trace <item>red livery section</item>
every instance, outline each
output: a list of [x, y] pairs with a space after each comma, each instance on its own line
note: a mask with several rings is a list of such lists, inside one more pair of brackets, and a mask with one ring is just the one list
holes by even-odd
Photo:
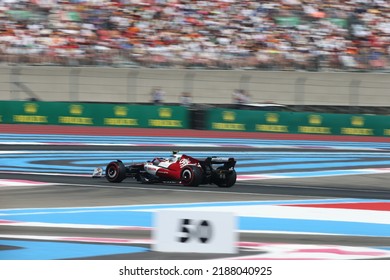
[[302, 207], [319, 208], [326, 208], [345, 209], [366, 210], [388, 211], [390, 211], [390, 202], [354, 202], [350, 203], [336, 203], [332, 204], [328, 203], [322, 204], [303, 204], [283, 205], [286, 206]]

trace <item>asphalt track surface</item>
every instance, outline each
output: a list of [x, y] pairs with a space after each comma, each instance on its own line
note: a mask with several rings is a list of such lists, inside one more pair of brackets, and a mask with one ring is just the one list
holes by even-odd
[[[94, 179], [83, 176], [71, 176], [32, 174], [21, 174], [24, 172], [1, 172], [0, 179], [27, 180], [57, 183], [53, 185], [45, 185], [13, 187], [2, 187], [0, 199], [1, 209], [14, 208], [86, 207], [91, 206], [134, 205], [236, 201], [257, 201], [344, 198], [390, 199], [390, 173], [381, 174], [306, 178], [240, 181], [232, 188], [224, 189], [213, 186], [202, 186], [195, 188], [184, 188], [178, 185], [144, 185], [130, 180], [126, 180], [120, 184], [112, 184], [102, 179]], [[259, 242], [299, 244], [321, 244], [366, 247], [390, 247], [390, 237], [316, 235], [296, 234], [250, 233], [240, 233], [239, 238], [241, 242]], [[51, 236], [102, 238], [115, 240], [128, 239], [134, 239], [147, 240], [151, 238], [151, 230], [97, 229], [81, 228], [18, 226], [0, 225], [0, 231], [1, 235], [47, 236], [49, 241]], [[147, 248], [145, 252], [126, 254], [100, 255], [78, 259], [164, 260], [178, 259], [182, 260], [231, 258], [231, 254], [212, 254], [168, 253], [156, 252], [149, 250], [150, 244], [140, 242], [137, 246]], [[46, 147], [31, 145], [1, 145], [0, 149], [9, 151], [22, 150], [51, 149], [65, 154], [71, 151], [80, 151], [93, 148], [80, 146], [60, 145]], [[260, 252], [240, 248], [238, 256], [249, 256]], [[188, 151], [208, 151], [213, 152], [214, 148], [181, 147]], [[171, 147], [147, 147], [148, 152], [154, 149], [172, 151]], [[13, 249], [8, 246], [0, 245], [0, 254]], [[99, 146], [100, 151], [108, 150], [112, 151], [114, 147], [104, 146]], [[270, 151], [285, 152], [289, 149], [274, 149]], [[142, 151], [145, 147], [126, 148]], [[318, 149], [319, 152], [329, 153], [329, 151]], [[234, 151], [234, 147], [225, 148], [230, 151]], [[119, 152], [124, 147], [116, 147]], [[92, 241], [88, 244], [100, 244]], [[388, 164], [381, 166], [388, 168]], [[24, 240], [30, 240], [27, 236]], [[262, 149], [252, 149], [258, 151]]]

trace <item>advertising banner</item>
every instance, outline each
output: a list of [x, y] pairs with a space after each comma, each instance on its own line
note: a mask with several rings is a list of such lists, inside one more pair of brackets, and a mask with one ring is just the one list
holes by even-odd
[[[165, 128], [186, 129], [190, 128], [190, 112], [187, 108], [179, 106], [119, 104], [91, 103], [52, 102], [6, 101], [0, 101], [0, 123], [11, 124], [39, 124], [62, 125], [101, 126], [152, 128]], [[264, 111], [214, 108], [205, 111], [204, 127], [209, 130], [255, 132], [330, 135], [375, 136], [383, 136], [390, 137], [390, 116], [385, 115], [333, 114], [306, 112]]]
[[206, 127], [210, 130], [238, 131], [257, 132], [291, 133], [306, 134], [333, 135], [373, 136], [390, 136], [390, 116], [372, 115], [329, 114], [304, 112], [289, 112], [267, 111], [243, 110], [234, 110], [217, 108], [209, 110], [206, 120]]
[[130, 105], [122, 104], [87, 103], [49, 102], [2, 101], [0, 103], [0, 123], [27, 124], [75, 125], [90, 126], [105, 126], [154, 128], [189, 128], [189, 114], [187, 109], [179, 106]]

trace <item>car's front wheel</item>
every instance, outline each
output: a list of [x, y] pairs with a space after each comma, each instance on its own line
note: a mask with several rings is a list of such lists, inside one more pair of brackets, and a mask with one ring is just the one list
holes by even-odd
[[119, 183], [123, 181], [126, 177], [126, 168], [124, 164], [121, 161], [117, 160], [119, 161], [114, 161], [109, 163], [106, 167], [106, 177], [109, 182]]
[[188, 165], [182, 169], [181, 176], [181, 183], [186, 186], [195, 186], [195, 187], [202, 183], [202, 179], [203, 173], [202, 169], [197, 166]]

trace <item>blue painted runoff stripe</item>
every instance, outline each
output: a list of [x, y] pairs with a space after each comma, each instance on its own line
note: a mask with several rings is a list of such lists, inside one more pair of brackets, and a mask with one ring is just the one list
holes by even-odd
[[[383, 202], [387, 200], [345, 199], [332, 199], [328, 200], [315, 200], [307, 201], [303, 200], [283, 201], [232, 202], [220, 203], [175, 204], [105, 207], [69, 208], [65, 208], [19, 209], [6, 209], [0, 210], [0, 219], [11, 220], [23, 222], [62, 223], [77, 224], [102, 225], [124, 227], [130, 226], [149, 227], [153, 227], [153, 220], [154, 212], [161, 209], [183, 208], [194, 209], [205, 206], [218, 208], [218, 206], [265, 205], [276, 205], [301, 203], [326, 203], [359, 202]], [[353, 222], [333, 221], [306, 219], [295, 219], [239, 216], [239, 230], [244, 231], [278, 231], [294, 233], [303, 232], [363, 236], [390, 237], [390, 224], [381, 224], [362, 222]]]
[[[157, 136], [153, 137], [131, 136], [89, 136], [75, 135], [25, 134], [0, 134], [0, 142], [5, 143], [13, 143], [18, 142], [21, 144], [29, 142], [44, 143], [67, 143], [71, 142], [75, 143], [90, 144], [125, 145], [132, 144], [137, 145], [141, 143], [144, 144], [165, 144], [172, 145], [172, 143], [181, 144], [190, 144], [199, 145], [199, 138], [179, 137], [161, 137]], [[250, 146], [254, 145], [263, 146], [273, 146], [278, 145], [310, 147], [316, 146], [331, 147], [344, 147], [390, 149], [390, 143], [382, 142], [350, 142], [328, 141], [300, 140], [272, 140], [252, 139], [230, 138], [206, 138], [202, 138], [201, 145], [235, 145]]]
[[116, 245], [98, 244], [85, 244], [65, 242], [32, 241], [28, 241], [10, 240], [0, 239], [0, 245], [15, 247], [8, 250], [0, 250], [0, 260], [48, 260], [78, 258], [92, 257], [97, 256], [119, 254], [137, 253], [149, 251], [149, 249], [141, 247]]
[[240, 217], [239, 221], [240, 225], [240, 230], [257, 231], [280, 231], [293, 233], [294, 232], [298, 232], [326, 234], [332, 234], [354, 236], [387, 237], [390, 237], [390, 224], [361, 223], [361, 222], [332, 221], [320, 220], [296, 219], [269, 218]]
[[[310, 175], [311, 172], [316, 172], [320, 169], [333, 168], [331, 169], [340, 168], [345, 169], [357, 167], [381, 167], [390, 165], [390, 154], [382, 152], [339, 152], [335, 153], [317, 152], [248, 152], [236, 152], [216, 151], [212, 154], [224, 157], [229, 157], [234, 156], [237, 160], [236, 170], [240, 173], [266, 172], [291, 171], [305, 170], [300, 176]], [[126, 163], [139, 162], [150, 160], [156, 156], [168, 156], [168, 151], [140, 152], [110, 152], [88, 151], [89, 152], [75, 151], [58, 152], [50, 151], [12, 151], [4, 153], [0, 152], [2, 155], [0, 159], [0, 171], [36, 172], [47, 173], [82, 174], [91, 174], [93, 169], [97, 166], [104, 167], [110, 161], [119, 158]], [[210, 155], [210, 152], [198, 152], [194, 151], [189, 153], [196, 157], [202, 158]], [[337, 174], [344, 174], [341, 170]], [[298, 176], [297, 172], [294, 176]]]

